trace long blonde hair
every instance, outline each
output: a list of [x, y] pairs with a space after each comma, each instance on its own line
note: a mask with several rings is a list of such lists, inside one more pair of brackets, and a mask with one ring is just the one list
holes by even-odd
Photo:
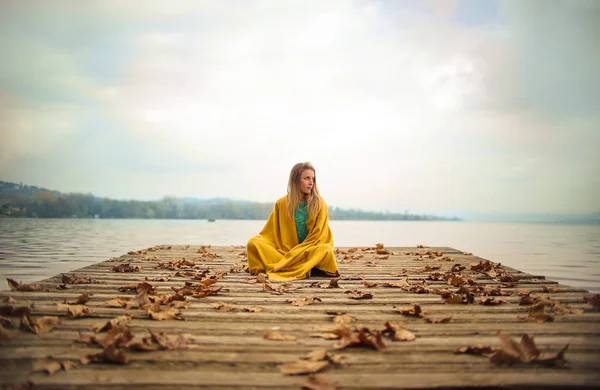
[[[310, 162], [302, 162], [294, 165], [290, 173], [287, 190], [288, 204], [288, 214], [293, 220], [296, 209], [300, 203], [306, 203], [309, 217], [316, 215], [320, 212], [322, 204], [322, 199], [317, 184], [315, 169]], [[302, 173], [306, 170], [312, 170], [315, 175], [312, 190], [310, 194], [303, 194], [300, 188], [300, 181]]]

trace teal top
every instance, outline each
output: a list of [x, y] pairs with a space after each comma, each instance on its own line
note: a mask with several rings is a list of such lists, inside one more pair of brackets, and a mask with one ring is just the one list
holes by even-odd
[[300, 203], [295, 212], [294, 217], [296, 228], [298, 239], [298, 243], [302, 243], [308, 235], [308, 230], [306, 226], [306, 223], [308, 219], [308, 212], [306, 203]]

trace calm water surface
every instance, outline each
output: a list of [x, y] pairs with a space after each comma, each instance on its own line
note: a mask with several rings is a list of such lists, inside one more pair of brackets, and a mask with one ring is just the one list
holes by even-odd
[[[600, 225], [509, 223], [392, 221], [331, 221], [336, 246], [372, 246], [381, 241], [388, 247], [425, 245], [453, 247], [531, 273], [541, 275], [564, 284], [600, 293]], [[124, 220], [60, 219], [6, 219], [0, 219], [0, 275], [3, 279], [8, 277], [27, 282], [39, 280], [124, 254], [128, 251], [162, 244], [185, 245], [211, 244], [219, 246], [242, 245], [262, 228], [264, 221], [229, 221], [221, 220], [211, 223], [201, 220]]]

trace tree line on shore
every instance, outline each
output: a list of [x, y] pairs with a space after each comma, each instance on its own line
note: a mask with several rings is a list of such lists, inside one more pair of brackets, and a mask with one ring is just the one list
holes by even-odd
[[[97, 197], [92, 194], [72, 193], [65, 194], [39, 187], [0, 181], [0, 211], [3, 216], [20, 217], [59, 218], [119, 218], [152, 219], [229, 219], [248, 220], [267, 219], [273, 208], [273, 203], [266, 203], [220, 199], [181, 198], [166, 196], [157, 201], [119, 200]], [[331, 220], [451, 220], [442, 217], [404, 213], [392, 213], [372, 212], [353, 209], [341, 209], [337, 207], [329, 207], [329, 215]]]

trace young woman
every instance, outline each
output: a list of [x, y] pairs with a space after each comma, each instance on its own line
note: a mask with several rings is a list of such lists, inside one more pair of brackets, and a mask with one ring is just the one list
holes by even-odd
[[251, 274], [266, 273], [270, 280], [284, 280], [303, 279], [309, 276], [313, 268], [331, 276], [339, 275], [338, 269], [333, 250], [333, 239], [328, 220], [328, 210], [327, 206], [321, 197], [317, 186], [314, 166], [306, 162], [296, 164], [291, 170], [288, 183], [288, 194], [277, 200], [271, 215], [260, 233], [250, 239], [247, 245], [248, 263], [246, 268]]

